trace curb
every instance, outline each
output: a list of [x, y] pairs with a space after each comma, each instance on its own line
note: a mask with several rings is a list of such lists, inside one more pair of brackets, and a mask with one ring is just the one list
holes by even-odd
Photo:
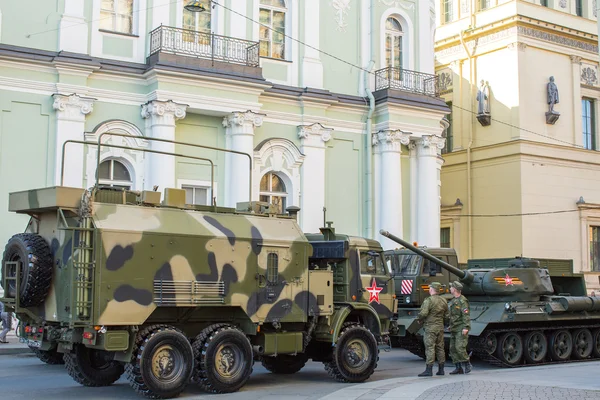
[[0, 356], [5, 355], [10, 355], [25, 354], [30, 353], [33, 357], [35, 354], [26, 346], [24, 347], [8, 348], [4, 348], [0, 347]]

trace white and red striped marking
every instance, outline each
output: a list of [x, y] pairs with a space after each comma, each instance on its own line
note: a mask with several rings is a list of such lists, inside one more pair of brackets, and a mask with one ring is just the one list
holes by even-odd
[[411, 294], [413, 289], [413, 281], [411, 280], [403, 280], [401, 284], [401, 294]]

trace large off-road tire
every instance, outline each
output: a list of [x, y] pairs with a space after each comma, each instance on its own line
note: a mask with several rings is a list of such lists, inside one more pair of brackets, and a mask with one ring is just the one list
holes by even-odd
[[64, 364], [65, 362], [63, 357], [63, 353], [59, 353], [56, 349], [48, 350], [47, 351], [29, 347], [32, 351], [37, 357], [39, 360], [47, 364], [53, 365]]
[[193, 352], [191, 344], [185, 335], [177, 328], [166, 325], [154, 325], [146, 328], [138, 333], [131, 361], [126, 368], [128, 380], [133, 389], [139, 394], [151, 399], [165, 399], [177, 397], [187, 386], [193, 373]]
[[19, 261], [21, 264], [19, 279], [20, 279], [20, 286], [17, 290], [15, 281], [9, 283], [5, 289], [5, 296], [15, 298], [19, 295], [20, 305], [24, 307], [35, 306], [39, 305], [46, 297], [50, 289], [53, 271], [53, 264], [51, 250], [44, 238], [37, 234], [33, 233], [22, 233], [14, 235], [10, 238], [6, 245], [2, 261], [2, 277], [16, 277], [16, 271], [12, 268], [4, 264], [5, 261]]
[[220, 324], [211, 326], [202, 331], [194, 343], [194, 352], [196, 364], [196, 381], [202, 389], [210, 393], [230, 393], [238, 390], [245, 385], [251, 375], [253, 367], [253, 354], [250, 342], [243, 332], [236, 327], [231, 325]]
[[93, 387], [106, 386], [110, 385], [119, 379], [124, 372], [124, 368], [122, 364], [116, 361], [111, 360], [110, 354], [104, 351], [92, 349], [88, 348], [81, 344], [75, 344], [71, 353], [64, 353], [65, 366], [69, 375], [77, 382], [85, 386]]
[[307, 354], [302, 353], [295, 355], [280, 355], [273, 357], [265, 356], [261, 357], [261, 362], [264, 367], [269, 371], [276, 374], [293, 374], [301, 370], [305, 365], [308, 360]]
[[379, 352], [376, 340], [374, 336], [364, 325], [358, 323], [350, 322], [344, 324], [341, 332], [333, 352], [333, 360], [329, 362], [324, 363], [326, 370], [331, 377], [339, 382], [352, 383], [358, 383], [367, 380], [373, 373], [377, 365], [379, 358]]

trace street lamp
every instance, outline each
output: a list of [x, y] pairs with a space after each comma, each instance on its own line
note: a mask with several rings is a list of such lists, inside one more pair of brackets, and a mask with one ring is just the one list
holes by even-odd
[[184, 7], [185, 9], [191, 12], [202, 12], [206, 11], [206, 9], [204, 5], [199, 1], [192, 1], [185, 6]]

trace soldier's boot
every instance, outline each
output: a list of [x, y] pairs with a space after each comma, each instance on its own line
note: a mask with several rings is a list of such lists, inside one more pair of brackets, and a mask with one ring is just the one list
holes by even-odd
[[468, 360], [463, 364], [465, 365], [465, 369], [464, 373], [466, 374], [470, 373], [472, 369], [472, 364], [471, 366], [470, 360]]
[[433, 374], [432, 372], [433, 364], [427, 364], [426, 367], [425, 371], [418, 375], [420, 377], [432, 376]]
[[455, 363], [455, 370], [454, 370], [449, 373], [450, 375], [459, 374], [464, 374], [463, 368], [462, 367], [462, 363]]
[[438, 366], [438, 370], [436, 374], [437, 375], [445, 375], [444, 368], [444, 363], [440, 363]]

